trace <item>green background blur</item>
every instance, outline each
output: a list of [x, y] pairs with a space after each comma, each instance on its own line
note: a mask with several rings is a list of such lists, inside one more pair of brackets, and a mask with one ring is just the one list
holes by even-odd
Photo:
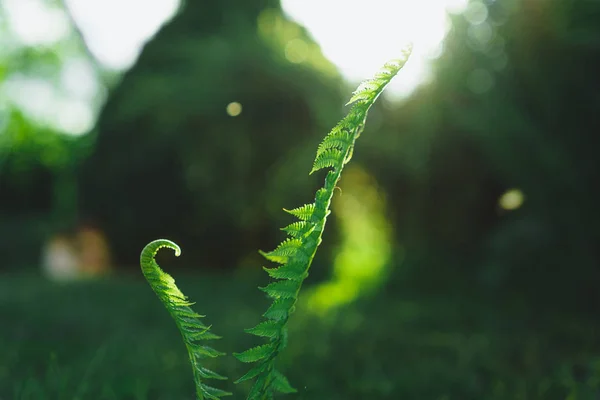
[[[214, 346], [231, 354], [256, 343], [241, 330], [256, 324], [269, 303], [256, 288], [267, 281], [257, 249], [269, 250], [284, 237], [278, 229], [291, 221], [282, 210], [310, 202], [323, 176], [308, 174], [318, 142], [341, 117], [354, 84], [345, 81], [304, 28], [282, 13], [278, 0], [224, 0], [216, 2], [188, 1], [146, 46], [135, 64], [124, 73], [106, 69], [94, 59], [73, 20], [68, 35], [52, 45], [30, 46], [19, 41], [0, 2], [0, 399], [189, 399], [193, 392], [191, 375], [176, 329], [137, 271], [139, 251], [150, 240], [166, 237], [181, 245], [184, 254], [178, 259], [162, 253], [158, 259], [223, 339]], [[600, 214], [596, 209], [600, 201], [600, 3], [596, 1], [499, 0], [470, 3], [487, 11], [485, 39], [466, 15], [455, 14], [441, 54], [434, 62], [435, 78], [401, 101], [385, 96], [376, 104], [342, 180], [325, 236], [290, 327], [289, 347], [280, 364], [299, 392], [289, 399], [600, 399]], [[27, 110], [28, 91], [15, 84], [29, 79], [60, 87], [64, 67], [74, 60], [87, 63], [98, 86], [90, 103], [99, 116], [91, 131], [72, 136]], [[106, 234], [115, 268], [109, 277], [66, 284], [44, 280], [40, 269], [41, 249], [50, 237], [89, 222]], [[309, 50], [301, 62], [291, 62], [283, 50], [292, 40], [302, 40]], [[217, 360], [214, 369], [235, 379], [245, 368], [229, 357]], [[237, 101], [244, 107], [238, 116], [227, 115], [226, 106]], [[518, 198], [511, 208], [501, 201], [507, 192]], [[225, 384], [240, 399], [246, 388]], [[63, 3], [47, 0], [48, 6], [65, 11]]]

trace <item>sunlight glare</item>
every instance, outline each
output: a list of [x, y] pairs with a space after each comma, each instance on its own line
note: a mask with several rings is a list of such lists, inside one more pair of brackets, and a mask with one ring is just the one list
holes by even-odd
[[167, 21], [175, 15], [180, 5], [180, 0], [155, 0], [151, 1], [139, 0], [105, 0], [101, 1], [83, 0], [66, 0], [67, 6], [80, 27], [87, 44], [94, 55], [105, 67], [116, 69], [125, 69], [131, 66], [137, 59], [144, 45], [160, 28]]
[[93, 127], [95, 114], [89, 101], [64, 96], [52, 83], [40, 78], [34, 78], [21, 75], [14, 75], [5, 82], [4, 89], [11, 101], [36, 121], [59, 129], [66, 134], [79, 135], [87, 132]]
[[80, 58], [71, 58], [66, 61], [61, 72], [60, 81], [62, 87], [70, 96], [91, 101], [97, 95], [100, 90], [100, 85], [95, 74], [94, 68], [90, 61], [82, 57]]
[[316, 314], [323, 316], [343, 305], [348, 304], [378, 288], [386, 279], [392, 256], [391, 226], [387, 220], [385, 199], [376, 182], [367, 172], [357, 166], [350, 166], [347, 170], [340, 184], [344, 190], [338, 195], [334, 196], [332, 209], [340, 228], [341, 242], [335, 255], [333, 265], [333, 275], [331, 280], [315, 285], [306, 292], [307, 309]]
[[32, 46], [39, 45], [49, 45], [57, 42], [68, 35], [70, 31], [68, 19], [63, 10], [55, 6], [51, 6], [39, 0], [4, 0], [3, 6], [11, 29], [23, 44]]
[[392, 82], [389, 89], [395, 97], [404, 97], [411, 93], [418, 85], [430, 79], [429, 62], [441, 54], [442, 41], [450, 27], [447, 12], [458, 13], [464, 11], [468, 0], [421, 0], [417, 1], [397, 0], [372, 0], [368, 3], [337, 0], [282, 0], [282, 7], [289, 16], [306, 27], [320, 45], [325, 56], [331, 60], [345, 77], [352, 81], [360, 81], [368, 78], [384, 64], [387, 60], [398, 57], [399, 48], [412, 40], [414, 47], [413, 54], [401, 74], [402, 78]]
[[86, 102], [77, 100], [70, 99], [68, 100], [64, 100], [58, 105], [56, 118], [57, 126], [62, 131], [74, 135], [80, 135], [88, 132], [93, 127], [95, 120], [95, 115], [90, 105]]

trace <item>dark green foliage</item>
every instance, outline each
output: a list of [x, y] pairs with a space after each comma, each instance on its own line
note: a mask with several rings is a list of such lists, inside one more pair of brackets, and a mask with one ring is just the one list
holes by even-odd
[[274, 302], [265, 315], [267, 320], [245, 331], [253, 335], [268, 338], [270, 342], [234, 355], [241, 361], [247, 363], [257, 362], [255, 366], [236, 382], [256, 379], [248, 396], [248, 400], [271, 399], [274, 392], [287, 393], [295, 392], [287, 380], [275, 367], [276, 356], [286, 347], [287, 325], [290, 315], [294, 310], [301, 286], [306, 278], [317, 248], [321, 241], [333, 194], [345, 164], [350, 160], [355, 141], [363, 130], [368, 111], [386, 86], [407, 61], [411, 51], [411, 46], [404, 50], [402, 58], [387, 63], [374, 78], [361, 84], [347, 104], [354, 104], [347, 116], [340, 121], [319, 145], [311, 174], [322, 169], [328, 169], [324, 187], [317, 191], [314, 202], [291, 210], [284, 210], [300, 220], [282, 229], [290, 235], [273, 252], [260, 252], [267, 260], [283, 265], [277, 268], [264, 268], [271, 278], [278, 279], [262, 289]]
[[181, 334], [187, 350], [192, 367], [197, 396], [198, 400], [210, 399], [217, 400], [221, 397], [231, 395], [231, 393], [206, 385], [202, 379], [216, 379], [221, 380], [228, 379], [202, 366], [200, 362], [204, 359], [217, 357], [224, 354], [202, 343], [207, 340], [219, 339], [219, 336], [213, 334], [209, 331], [210, 327], [205, 325], [201, 321], [202, 316], [196, 313], [190, 308], [192, 304], [182, 292], [177, 287], [173, 278], [162, 270], [155, 261], [154, 257], [160, 248], [165, 247], [174, 250], [177, 257], [181, 254], [179, 246], [168, 240], [160, 239], [149, 243], [143, 250], [140, 257], [141, 270], [150, 285], [175, 322]]

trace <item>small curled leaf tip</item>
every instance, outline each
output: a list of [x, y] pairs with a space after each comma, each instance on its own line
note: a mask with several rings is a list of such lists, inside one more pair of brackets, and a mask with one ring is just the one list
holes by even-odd
[[169, 240], [165, 239], [158, 239], [153, 241], [146, 245], [142, 251], [140, 257], [143, 264], [148, 258], [153, 260], [156, 255], [161, 248], [170, 248], [175, 252], [175, 256], [179, 257], [181, 253], [180, 247], [175, 243]]
[[414, 48], [414, 44], [411, 40], [405, 44], [405, 45], [401, 47], [400, 53], [400, 57], [390, 61], [393, 63], [399, 64], [399, 66], [403, 66], [408, 60], [412, 53]]

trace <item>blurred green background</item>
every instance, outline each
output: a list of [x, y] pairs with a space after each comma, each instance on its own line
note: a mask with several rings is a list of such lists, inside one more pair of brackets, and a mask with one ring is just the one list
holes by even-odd
[[[241, 329], [256, 325], [269, 303], [256, 288], [268, 282], [257, 249], [269, 250], [284, 237], [278, 229], [291, 221], [282, 210], [310, 202], [323, 177], [308, 175], [317, 143], [345, 112], [343, 106], [360, 77], [368, 77], [387, 56], [396, 57], [409, 26], [417, 51], [395, 86], [375, 105], [336, 195], [328, 227], [290, 328], [289, 346], [280, 364], [303, 399], [600, 399], [600, 185], [600, 90], [600, 3], [596, 1], [485, 0], [455, 1], [446, 17], [442, 1], [353, 3], [288, 0], [155, 1], [152, 5], [137, 1], [5, 0], [0, 5], [0, 399], [190, 399], [193, 383], [177, 330], [142, 278], [137, 262], [142, 246], [156, 238], [172, 239], [184, 249], [180, 258], [160, 253], [159, 260], [222, 338], [214, 347], [230, 353], [257, 343]], [[214, 369], [235, 379], [246, 369], [229, 356], [217, 359]], [[239, 399], [248, 388], [227, 383]], [[441, 19], [429, 18], [439, 8]]]

